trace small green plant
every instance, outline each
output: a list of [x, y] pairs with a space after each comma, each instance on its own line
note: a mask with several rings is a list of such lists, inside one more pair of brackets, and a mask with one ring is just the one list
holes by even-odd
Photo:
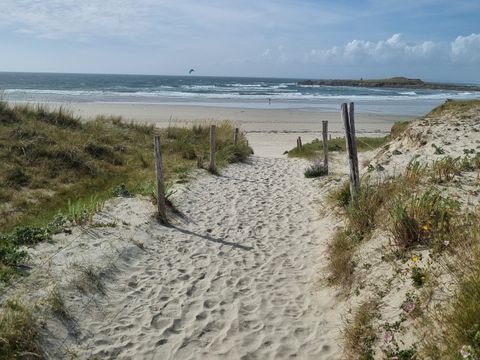
[[413, 283], [416, 287], [420, 287], [424, 284], [426, 279], [426, 275], [425, 270], [417, 266], [413, 266], [412, 269], [411, 278], [413, 282]]
[[102, 209], [105, 202], [96, 196], [92, 196], [88, 202], [83, 201], [71, 202], [69, 199], [68, 204], [68, 219], [72, 222], [79, 225], [84, 225], [92, 221], [93, 215]]
[[113, 191], [113, 196], [116, 197], [130, 197], [132, 196], [124, 184], [122, 184], [115, 187], [115, 189]]
[[445, 150], [442, 148], [437, 146], [436, 144], [432, 144], [432, 147], [435, 149], [434, 154], [438, 155], [442, 155], [445, 154]]

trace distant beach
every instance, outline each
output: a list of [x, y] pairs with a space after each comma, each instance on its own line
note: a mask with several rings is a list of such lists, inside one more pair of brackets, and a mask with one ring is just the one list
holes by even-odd
[[[72, 103], [67, 106], [73, 110], [75, 114], [86, 118], [93, 118], [99, 115], [106, 115], [121, 116], [128, 120], [152, 123], [159, 127], [166, 127], [170, 125], [188, 126], [193, 123], [214, 121], [229, 120], [233, 122], [246, 132], [251, 145], [257, 155], [272, 157], [281, 157], [285, 150], [289, 150], [295, 146], [296, 137], [301, 136], [304, 142], [309, 142], [316, 138], [321, 138], [322, 126], [322, 120], [328, 120], [331, 137], [343, 137], [343, 128], [339, 111], [312, 112], [295, 109], [258, 109], [176, 105], [144, 104], [109, 104], [87, 103]], [[357, 126], [357, 133], [363, 136], [382, 136], [388, 133], [395, 122], [411, 119], [413, 116], [405, 116], [359, 113], [356, 118]], [[53, 105], [60, 106], [60, 102]]]

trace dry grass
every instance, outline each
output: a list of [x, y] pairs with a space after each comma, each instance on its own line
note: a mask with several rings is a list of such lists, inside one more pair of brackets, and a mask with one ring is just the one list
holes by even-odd
[[344, 330], [345, 346], [345, 354], [347, 359], [369, 360], [374, 358], [373, 355], [373, 345], [377, 338], [377, 333], [372, 324], [373, 320], [378, 316], [378, 312], [379, 302], [376, 300], [368, 300], [360, 305], [357, 309], [352, 319], [348, 320]]
[[0, 311], [0, 358], [7, 360], [25, 359], [26, 360], [43, 358], [41, 349], [39, 343], [40, 338], [38, 321], [34, 315], [34, 310], [26, 306], [17, 300], [10, 299], [4, 302]]
[[350, 286], [353, 280], [353, 276], [355, 265], [353, 261], [353, 257], [355, 253], [355, 250], [361, 240], [352, 234], [344, 230], [339, 230], [335, 235], [332, 240], [328, 245], [327, 251], [328, 259], [328, 265], [327, 267], [329, 276], [328, 279], [332, 285], [338, 285], [347, 288]]

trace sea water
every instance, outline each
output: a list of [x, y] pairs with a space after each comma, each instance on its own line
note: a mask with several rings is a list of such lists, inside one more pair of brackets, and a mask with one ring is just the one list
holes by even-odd
[[0, 73], [0, 93], [4, 99], [14, 101], [42, 102], [63, 102], [67, 103], [80, 102], [110, 103], [188, 105], [252, 108], [259, 109], [297, 109], [305, 111], [337, 111], [342, 102], [355, 101], [357, 112], [400, 115], [422, 115], [449, 98], [454, 99], [480, 98], [480, 92], [418, 89], [402, 89], [314, 86], [301, 86], [296, 83], [304, 79], [184, 76], [132, 75], [81, 74], [32, 73]]

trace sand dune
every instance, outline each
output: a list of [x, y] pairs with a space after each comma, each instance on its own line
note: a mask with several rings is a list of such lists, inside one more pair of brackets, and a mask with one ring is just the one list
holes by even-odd
[[[39, 246], [34, 257], [39, 259], [68, 244], [62, 255], [51, 260], [49, 277], [39, 281], [59, 282], [76, 326], [64, 321], [52, 321], [49, 326], [50, 340], [51, 358], [61, 358], [67, 349], [83, 359], [94, 357], [113, 359], [279, 359], [295, 357], [301, 359], [340, 359], [339, 330], [342, 324], [334, 289], [322, 285], [324, 248], [334, 229], [335, 219], [320, 214], [318, 210], [331, 180], [308, 180], [302, 175], [306, 162], [299, 160], [252, 157], [248, 163], [229, 166], [220, 176], [202, 175], [174, 195], [173, 200], [183, 216], [175, 215], [171, 227], [160, 226], [153, 219], [155, 208], [148, 200], [138, 198], [114, 199], [94, 219], [95, 228], [78, 229], [57, 243]], [[104, 294], [90, 290], [79, 291], [77, 264], [95, 264], [102, 275]], [[113, 221], [116, 227], [98, 227]]]

